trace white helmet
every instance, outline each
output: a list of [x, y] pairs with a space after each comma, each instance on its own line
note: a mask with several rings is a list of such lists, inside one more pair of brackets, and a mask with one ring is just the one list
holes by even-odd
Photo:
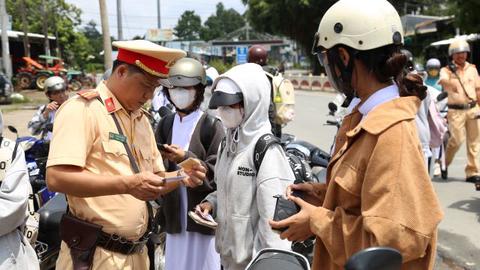
[[66, 85], [65, 80], [61, 77], [57, 76], [53, 76], [46, 79], [44, 85], [44, 91], [48, 93], [52, 92], [61, 91], [65, 91], [66, 89]]
[[435, 58], [432, 58], [428, 60], [426, 64], [426, 70], [435, 69], [440, 69], [441, 67], [441, 63], [439, 59]]
[[403, 44], [403, 27], [398, 13], [392, 5], [386, 0], [340, 0], [327, 10], [320, 23], [315, 39], [314, 50], [320, 46], [325, 49], [329, 49], [338, 44], [342, 44], [358, 50], [369, 50], [392, 44]]
[[[351, 81], [354, 64], [353, 50], [360, 51], [368, 51], [390, 45], [396, 45], [400, 46], [403, 42], [403, 30], [400, 18], [394, 7], [386, 0], [340, 0], [327, 10], [321, 21], [313, 43], [312, 53], [317, 55], [320, 62], [325, 69], [330, 82], [334, 88], [343, 93], [350, 99], [355, 96], [355, 91], [351, 85]], [[350, 54], [349, 63], [345, 65], [341, 60], [337, 50], [333, 49], [335, 45], [345, 45]], [[340, 70], [340, 75], [337, 74], [337, 70]]]
[[451, 56], [456, 53], [466, 52], [469, 53], [470, 51], [470, 47], [467, 41], [463, 39], [457, 39], [451, 43], [448, 50], [449, 56]]

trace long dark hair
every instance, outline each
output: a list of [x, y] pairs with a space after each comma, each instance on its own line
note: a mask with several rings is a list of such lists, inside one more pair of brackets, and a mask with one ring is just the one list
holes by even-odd
[[366, 66], [369, 71], [373, 72], [378, 80], [383, 83], [389, 82], [393, 79], [397, 84], [399, 86], [400, 96], [417, 96], [419, 99], [423, 100], [426, 96], [427, 87], [423, 83], [422, 77], [415, 73], [409, 72], [405, 68], [408, 60], [407, 56], [400, 51], [401, 46], [397, 45], [389, 45], [366, 51], [357, 51], [356, 58], [360, 60]]

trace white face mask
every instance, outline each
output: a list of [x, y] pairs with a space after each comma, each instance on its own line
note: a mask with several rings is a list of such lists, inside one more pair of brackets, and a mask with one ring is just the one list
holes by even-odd
[[232, 108], [228, 106], [220, 106], [218, 109], [218, 113], [225, 127], [229, 129], [238, 127], [241, 123], [243, 119], [244, 115], [244, 111], [243, 108]]
[[184, 109], [190, 106], [193, 102], [195, 100], [196, 90], [192, 90], [179, 87], [177, 87], [168, 90], [170, 95], [170, 97], [175, 106], [179, 109]]

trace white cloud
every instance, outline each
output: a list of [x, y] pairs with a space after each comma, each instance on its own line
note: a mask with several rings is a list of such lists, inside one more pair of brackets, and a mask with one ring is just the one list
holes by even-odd
[[[187, 10], [194, 10], [196, 14], [201, 16], [203, 22], [211, 15], [215, 13], [217, 3], [222, 2], [227, 9], [232, 8], [243, 14], [246, 8], [240, 0], [181, 0], [177, 1], [165, 0], [160, 0], [161, 4], [161, 22], [162, 28], [174, 28], [177, 22], [182, 13]], [[132, 38], [136, 35], [144, 35], [147, 29], [157, 27], [157, 0], [122, 0], [122, 17], [123, 33], [124, 39]], [[99, 32], [101, 32], [99, 5], [99, 0], [66, 0], [66, 2], [73, 4], [82, 9], [82, 25], [85, 25], [88, 21], [93, 20], [97, 23]], [[107, 6], [110, 30], [111, 35], [117, 37], [117, 13], [116, 0], [106, 0]]]

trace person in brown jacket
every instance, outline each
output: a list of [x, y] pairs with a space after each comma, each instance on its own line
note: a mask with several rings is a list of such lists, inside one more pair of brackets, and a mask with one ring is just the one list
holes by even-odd
[[[399, 52], [403, 42], [401, 22], [398, 13], [387, 0], [340, 0], [325, 13], [315, 37], [314, 52], [326, 70], [330, 81], [335, 88], [349, 97], [356, 96], [362, 101], [345, 117], [337, 135], [334, 152], [327, 171], [327, 184], [302, 184], [290, 186], [287, 191], [288, 198], [302, 207], [299, 213], [284, 220], [270, 223], [273, 228], [287, 228], [279, 237], [293, 241], [301, 241], [316, 235], [316, 244], [312, 269], [342, 269], [350, 256], [363, 249], [375, 246], [387, 246], [397, 249], [403, 256], [402, 269], [433, 269], [436, 247], [437, 227], [443, 216], [438, 200], [423, 162], [422, 152], [415, 124], [415, 116], [421, 101], [426, 95], [426, 88], [418, 75], [405, 72], [406, 56]], [[292, 190], [303, 190], [303, 199], [290, 195]]]

